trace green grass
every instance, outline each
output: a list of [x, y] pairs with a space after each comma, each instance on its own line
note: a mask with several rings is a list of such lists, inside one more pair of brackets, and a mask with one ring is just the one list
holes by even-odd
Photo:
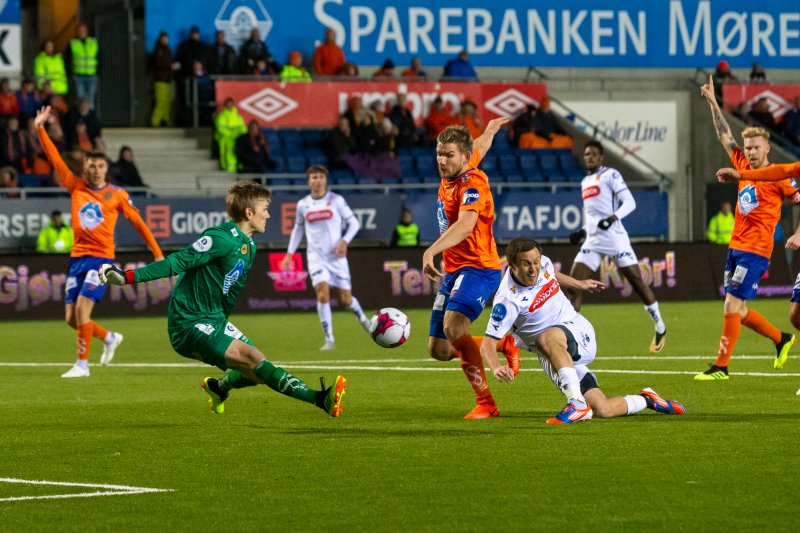
[[[319, 410], [259, 387], [235, 392], [221, 417], [210, 414], [198, 383], [203, 376], [220, 374], [214, 368], [122, 366], [126, 363], [189, 363], [170, 349], [163, 318], [100, 321], [127, 336], [113, 366], [93, 368], [89, 379], [63, 380], [58, 376], [72, 363], [74, 339], [73, 331], [60, 322], [17, 322], [0, 324], [0, 463], [0, 478], [125, 485], [169, 489], [173, 492], [100, 497], [0, 502], [0, 531], [177, 531], [200, 530], [261, 531], [317, 530], [398, 531], [488, 531], [797, 530], [800, 523], [794, 484], [800, 477], [797, 444], [800, 439], [800, 366], [796, 348], [784, 371], [772, 371], [773, 344], [744, 329], [735, 353], [763, 358], [733, 359], [730, 382], [696, 383], [690, 378], [712, 361], [721, 328], [721, 302], [661, 304], [670, 331], [663, 355], [646, 354], [653, 329], [641, 305], [593, 305], [583, 309], [597, 330], [599, 353], [593, 367], [606, 394], [635, 393], [646, 385], [685, 404], [686, 417], [667, 417], [648, 412], [632, 417], [553, 427], [544, 422], [564, 405], [563, 397], [544, 376], [529, 353], [523, 360], [523, 372], [511, 385], [490, 381], [502, 414], [498, 419], [462, 421], [474, 399], [456, 363], [440, 363], [425, 358], [428, 311], [412, 311], [412, 340], [391, 352], [370, 343], [350, 314], [336, 313], [337, 351], [318, 352], [322, 337], [315, 313], [235, 316], [233, 320], [269, 357], [316, 387], [319, 374], [332, 379], [340, 367], [350, 382], [341, 419], [331, 419]], [[0, 483], [0, 498], [91, 492], [95, 489]], [[758, 301], [755, 306], [783, 330], [789, 330], [786, 301]], [[100, 343], [94, 342], [92, 361], [99, 360]]]

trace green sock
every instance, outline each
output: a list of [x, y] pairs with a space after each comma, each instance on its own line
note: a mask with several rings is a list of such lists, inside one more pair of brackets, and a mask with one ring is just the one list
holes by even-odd
[[311, 389], [301, 380], [295, 377], [281, 368], [275, 366], [269, 361], [265, 359], [254, 370], [255, 374], [270, 388], [280, 393], [312, 404], [317, 405], [317, 391]]
[[219, 380], [219, 386], [222, 392], [227, 393], [234, 389], [238, 389], [257, 385], [256, 383], [246, 378], [237, 370], [230, 370], [223, 378]]

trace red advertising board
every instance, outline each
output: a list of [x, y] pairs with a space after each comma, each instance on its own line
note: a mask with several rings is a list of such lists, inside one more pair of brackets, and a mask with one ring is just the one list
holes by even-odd
[[216, 97], [219, 104], [227, 98], [233, 98], [246, 121], [253, 119], [267, 127], [332, 127], [347, 108], [347, 102], [351, 97], [360, 96], [366, 108], [376, 100], [388, 105], [394, 103], [396, 94], [400, 92], [407, 94], [407, 101], [416, 120], [421, 123], [427, 115], [432, 103], [439, 95], [457, 111], [462, 101], [468, 99], [478, 103], [480, 117], [485, 121], [500, 116], [515, 116], [529, 104], [537, 105], [546, 94], [546, 85], [537, 83], [512, 83], [424, 82], [393, 81], [288, 83], [253, 81], [230, 81], [218, 80], [216, 84]]
[[741, 102], [747, 102], [750, 107], [761, 98], [767, 98], [769, 109], [777, 121], [781, 121], [784, 114], [792, 108], [792, 102], [795, 97], [800, 96], [800, 84], [790, 85], [752, 84], [737, 83], [735, 84], [724, 84], [723, 89], [723, 97], [726, 111], [732, 112]]

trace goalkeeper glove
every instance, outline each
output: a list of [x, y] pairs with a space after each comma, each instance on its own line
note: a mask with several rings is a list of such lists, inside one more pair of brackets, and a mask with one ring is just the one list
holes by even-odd
[[113, 285], [124, 285], [128, 282], [126, 272], [111, 264], [103, 264], [99, 270], [99, 278], [102, 285], [109, 283]]
[[597, 228], [604, 230], [608, 230], [611, 226], [615, 220], [615, 218], [612, 214], [612, 216], [606, 218], [599, 221], [598, 224]]
[[581, 230], [570, 233], [569, 238], [569, 242], [574, 245], [580, 244], [585, 240], [586, 234], [585, 229], [579, 229]]

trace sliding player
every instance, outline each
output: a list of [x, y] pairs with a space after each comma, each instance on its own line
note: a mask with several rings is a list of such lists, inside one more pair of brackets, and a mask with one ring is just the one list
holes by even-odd
[[126, 191], [105, 181], [108, 165], [105, 155], [97, 152], [87, 152], [84, 157], [83, 180], [73, 174], [63, 161], [57, 149], [50, 139], [44, 127], [51, 114], [51, 108], [47, 106], [37, 112], [34, 122], [40, 142], [62, 185], [69, 191], [71, 198], [71, 221], [75, 237], [70, 259], [65, 290], [65, 320], [77, 333], [77, 359], [73, 367], [63, 374], [63, 378], [89, 377], [88, 361], [93, 336], [105, 341], [100, 363], [104, 365], [110, 363], [123, 339], [121, 333], [110, 332], [91, 319], [95, 304], [101, 300], [106, 288], [99, 283], [98, 270], [102, 264], [113, 261], [115, 252], [114, 231], [119, 214], [125, 216], [144, 239], [157, 261], [162, 260], [163, 255], [151, 232], [132, 203]]
[[[800, 203], [800, 195], [795, 184], [785, 181], [771, 183], [755, 181], [739, 181], [734, 227], [729, 246], [724, 276], [725, 296], [723, 329], [716, 360], [707, 371], [696, 375], [694, 379], [700, 381], [729, 380], [728, 366], [743, 325], [768, 338], [776, 345], [774, 368], [782, 368], [795, 341], [795, 336], [789, 333], [782, 332], [756, 311], [748, 308], [746, 302], [756, 297], [759, 280], [767, 270], [773, 247], [773, 235], [781, 214], [781, 208], [784, 198], [789, 198], [795, 204]], [[768, 167], [769, 141], [770, 134], [764, 128], [748, 127], [742, 133], [744, 148], [739, 148], [715, 99], [713, 81], [710, 76], [708, 83], [701, 86], [700, 91], [709, 104], [717, 136], [738, 171]]]
[[207, 229], [198, 240], [159, 262], [124, 272], [110, 263], [100, 268], [100, 281], [118, 285], [142, 282], [179, 275], [170, 298], [168, 313], [168, 330], [171, 344], [178, 354], [229, 371], [222, 379], [204, 378], [201, 385], [210, 398], [208, 404], [214, 413], [222, 415], [230, 390], [263, 384], [284, 395], [315, 405], [336, 418], [341, 412], [341, 401], [347, 384], [344, 377], [338, 375], [333, 386], [319, 391], [312, 390], [302, 381], [281, 368], [274, 366], [228, 318], [246, 281], [256, 255], [256, 248], [251, 236], [255, 233], [264, 233], [269, 215], [270, 191], [260, 184], [242, 180], [230, 188], [226, 200], [229, 221]]
[[493, 303], [492, 313], [481, 348], [481, 354], [498, 380], [506, 382], [514, 379], [514, 373], [509, 367], [501, 365], [495, 353], [496, 345], [503, 334], [510, 331], [525, 350], [537, 352], [543, 370], [567, 398], [567, 404], [558, 414], [547, 420], [547, 424], [567, 424], [590, 419], [594, 416], [603, 418], [631, 415], [648, 408], [660, 413], [679, 415], [684, 414], [684, 406], [673, 400], [666, 400], [649, 388], [642, 389], [639, 394], [608, 398], [598, 386], [596, 378], [588, 367], [596, 356], [596, 339], [593, 327], [572, 305], [561, 289], [561, 285], [574, 290], [594, 292], [604, 289], [605, 285], [595, 279], [578, 280], [554, 270], [551, 260], [541, 254], [541, 247], [533, 238], [519, 237], [511, 241], [506, 249], [509, 266], [501, 282]]

